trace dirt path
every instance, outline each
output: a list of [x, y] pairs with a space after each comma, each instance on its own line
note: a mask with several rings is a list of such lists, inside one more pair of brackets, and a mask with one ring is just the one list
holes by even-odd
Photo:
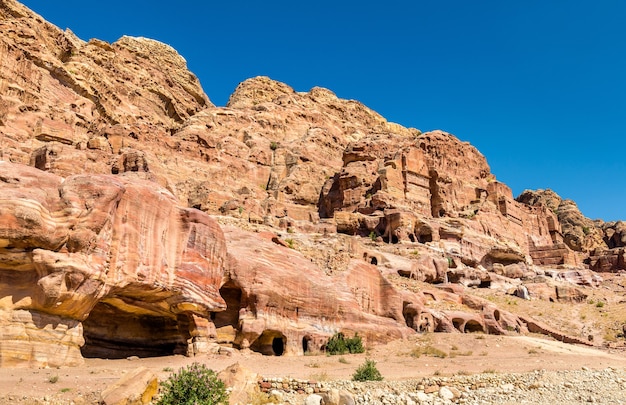
[[[602, 369], [609, 367], [624, 368], [626, 364], [626, 353], [610, 352], [591, 348], [565, 344], [536, 335], [509, 337], [478, 334], [430, 334], [369, 349], [367, 353], [357, 355], [329, 356], [324, 355], [268, 357], [253, 353], [236, 353], [231, 356], [208, 356], [192, 358], [177, 356], [131, 360], [117, 360], [87, 359], [83, 366], [72, 368], [50, 369], [0, 369], [0, 404], [91, 404], [98, 400], [98, 393], [129, 371], [139, 367], [148, 367], [164, 379], [174, 370], [196, 361], [205, 363], [210, 368], [219, 371], [236, 362], [256, 373], [266, 377], [290, 377], [322, 381], [349, 380], [357, 367], [367, 358], [375, 359], [378, 368], [387, 381], [413, 379], [422, 377], [464, 375], [488, 372], [507, 373], [530, 372], [536, 370], [559, 370]], [[415, 358], [413, 354], [428, 346], [439, 349], [443, 358], [424, 355]]]

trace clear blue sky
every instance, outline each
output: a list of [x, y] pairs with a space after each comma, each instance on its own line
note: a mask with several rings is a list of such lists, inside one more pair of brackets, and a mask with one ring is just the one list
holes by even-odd
[[565, 198], [574, 199], [586, 216], [608, 220], [626, 219], [626, 0], [484, 1], [340, 1], [317, 0], [313, 2], [281, 1], [143, 1], [27, 0], [23, 3], [59, 27], [72, 29], [81, 39], [97, 38], [112, 42], [124, 35], [151, 37], [174, 46], [186, 59], [190, 68], [200, 79], [204, 89], [214, 103], [223, 106], [238, 83], [252, 76], [265, 75], [305, 92], [315, 85], [329, 88], [342, 98], [356, 99], [382, 114], [389, 120], [424, 130], [443, 129], [473, 144], [486, 156], [493, 173], [518, 195], [525, 189], [551, 188]]

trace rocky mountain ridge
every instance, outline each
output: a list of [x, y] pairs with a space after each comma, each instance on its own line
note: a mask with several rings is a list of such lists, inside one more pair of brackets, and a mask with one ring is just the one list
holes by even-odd
[[[86, 42], [53, 26], [14, 0], [0, 0], [0, 190], [0, 324], [0, 365], [77, 365], [83, 356], [115, 358], [137, 353], [146, 356], [180, 353], [192, 355], [231, 346], [271, 355], [294, 354], [321, 349], [334, 332], [359, 333], [371, 344], [424, 331], [507, 333], [538, 331], [584, 343], [589, 337], [562, 332], [472, 295], [467, 288], [490, 288], [539, 299], [583, 301], [586, 295], [576, 286], [599, 286], [599, 272], [614, 275], [626, 270], [626, 230], [622, 222], [601, 224], [585, 218], [572, 203], [549, 191], [525, 192], [515, 200], [510, 189], [492, 174], [484, 156], [472, 146], [443, 131], [424, 132], [392, 123], [357, 101], [340, 99], [328, 89], [315, 88], [303, 93], [263, 76], [246, 80], [235, 89], [226, 107], [214, 107], [182, 57], [171, 47], [149, 39], [125, 37], [111, 44], [95, 39]], [[396, 278], [432, 284], [412, 290], [403, 288]], [[595, 330], [596, 344], [605, 331]]]

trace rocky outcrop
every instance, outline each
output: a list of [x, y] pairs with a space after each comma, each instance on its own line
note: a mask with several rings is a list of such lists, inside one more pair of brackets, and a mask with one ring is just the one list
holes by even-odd
[[[0, 258], [2, 313], [10, 328], [3, 326], [1, 364], [64, 365], [81, 361], [80, 350], [86, 356], [124, 357], [133, 354], [152, 355], [187, 351], [189, 342], [200, 351], [202, 341], [211, 335], [207, 324], [196, 320], [226, 306], [219, 293], [226, 257], [224, 236], [217, 223], [202, 212], [178, 206], [170, 193], [144, 180], [121, 176], [75, 176], [64, 179], [30, 167], [0, 161], [0, 217]], [[48, 338], [51, 325], [60, 338]]]
[[[327, 274], [296, 251], [273, 242], [274, 235], [253, 234], [234, 227], [224, 227], [229, 254], [229, 271], [228, 280], [220, 290], [228, 306], [226, 311], [217, 314], [214, 321], [219, 333], [220, 328], [232, 328], [235, 332], [230, 343], [269, 355], [294, 354], [320, 350], [330, 336], [339, 331], [357, 331], [368, 342], [381, 342], [391, 337], [400, 338], [410, 332], [402, 313], [404, 297], [381, 275], [373, 265], [351, 260], [346, 271], [331, 275]], [[252, 245], [255, 254], [248, 254]]]
[[[527, 322], [467, 293], [464, 287], [512, 289], [527, 281], [531, 291], [558, 300], [580, 301], [585, 294], [567, 284], [555, 286], [539, 279], [557, 267], [565, 283], [597, 287], [599, 281], [581, 270], [617, 272], [625, 269], [626, 228], [622, 224], [586, 220], [573, 203], [549, 191], [525, 192], [515, 201], [510, 188], [495, 179], [484, 156], [472, 146], [443, 131], [422, 132], [394, 124], [357, 101], [340, 99], [328, 89], [316, 87], [304, 93], [264, 76], [245, 80], [235, 90], [226, 107], [213, 106], [183, 58], [169, 46], [149, 39], [124, 37], [111, 44], [94, 39], [87, 42], [55, 27], [14, 0], [0, 1], [0, 260], [0, 365], [60, 366], [78, 364], [84, 356], [111, 358], [234, 350], [228, 346], [272, 355], [297, 354], [320, 349], [334, 332], [357, 333], [368, 342], [378, 342], [426, 331], [508, 333], [525, 330]], [[439, 289], [403, 289], [404, 281], [442, 284]]]
[[510, 188], [494, 179], [484, 158], [474, 147], [441, 130], [411, 136], [391, 134], [374, 134], [350, 144], [344, 152], [342, 170], [324, 184], [320, 199], [320, 217], [334, 217], [338, 232], [362, 236], [379, 237], [390, 243], [405, 243], [426, 244], [446, 251], [449, 258], [458, 257], [463, 264], [475, 267], [479, 263], [490, 269], [494, 263], [506, 265], [535, 260], [537, 264], [575, 264], [580, 261], [562, 242], [561, 229], [555, 215], [543, 206], [533, 206], [514, 201]]
[[185, 60], [172, 48], [156, 41], [143, 38], [123, 37], [112, 44], [95, 39], [85, 43], [69, 31], [62, 31], [15, 1], [7, 0], [1, 4], [0, 16], [4, 34], [0, 42], [0, 91], [3, 103], [3, 123], [7, 130], [15, 135], [14, 141], [23, 141], [34, 137], [44, 141], [57, 141], [73, 145], [84, 143], [103, 132], [108, 125], [122, 124], [159, 125], [169, 129], [211, 104], [194, 75], [187, 70]]
[[152, 372], [143, 366], [128, 373], [102, 391], [100, 401], [103, 405], [124, 405], [128, 404], [145, 405], [150, 404], [158, 391], [158, 377]]
[[533, 206], [540, 206], [545, 207], [556, 214], [562, 229], [563, 241], [570, 249], [580, 252], [588, 252], [598, 247], [604, 246], [602, 231], [597, 227], [593, 221], [583, 216], [574, 201], [568, 200], [564, 200], [553, 191], [549, 189], [533, 191], [529, 190], [525, 190], [521, 195], [517, 197], [517, 201]]

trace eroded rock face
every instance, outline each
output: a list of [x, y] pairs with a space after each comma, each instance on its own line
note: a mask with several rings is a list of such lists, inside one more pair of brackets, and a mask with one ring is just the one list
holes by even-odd
[[402, 315], [403, 296], [377, 271], [376, 267], [361, 261], [351, 261], [346, 271], [332, 275], [327, 274], [296, 251], [272, 241], [275, 235], [252, 234], [233, 227], [224, 227], [229, 254], [229, 278], [221, 291], [229, 306], [225, 312], [216, 314], [215, 322], [219, 334], [220, 328], [237, 329], [231, 339], [239, 347], [248, 347], [265, 354], [273, 355], [287, 353], [295, 354], [320, 350], [330, 336], [340, 330], [358, 332], [368, 342], [379, 342], [406, 336], [410, 331]]
[[513, 263], [534, 261], [538, 264], [575, 264], [579, 261], [562, 242], [561, 228], [556, 216], [545, 207], [519, 203], [513, 199], [510, 188], [494, 179], [484, 158], [474, 147], [441, 130], [422, 134], [374, 134], [349, 144], [344, 153], [342, 170], [324, 184], [320, 199], [320, 217], [334, 217], [338, 232], [375, 238], [379, 236], [391, 243], [412, 243], [427, 244], [450, 252], [462, 262], [473, 267], [481, 263], [489, 270], [494, 263], [509, 265]]
[[553, 191], [551, 189], [534, 191], [526, 190], [517, 198], [517, 201], [534, 206], [544, 206], [557, 214], [562, 230], [564, 243], [572, 250], [582, 252], [588, 252], [598, 247], [604, 246], [602, 231], [597, 227], [593, 221], [583, 216], [574, 202], [570, 200], [564, 200]]
[[[130, 355], [194, 354], [219, 350], [220, 343], [273, 355], [294, 354], [320, 349], [334, 332], [357, 333], [369, 342], [385, 341], [418, 331], [505, 333], [524, 330], [529, 323], [465, 292], [464, 287], [516, 288], [545, 274], [537, 265], [564, 270], [553, 277], [567, 283], [597, 286], [598, 280], [580, 269], [617, 272], [626, 268], [626, 229], [622, 223], [591, 222], [570, 202], [549, 191], [526, 192], [515, 201], [509, 188], [492, 175], [486, 160], [474, 147], [443, 131], [424, 132], [394, 124], [357, 101], [339, 99], [332, 91], [316, 87], [305, 93], [263, 76], [245, 80], [235, 90], [226, 107], [213, 106], [183, 59], [169, 46], [144, 38], [124, 37], [111, 44], [98, 40], [82, 41], [69, 31], [61, 31], [13, 0], [0, 1], [0, 240], [0, 365], [60, 366], [80, 363], [82, 356], [115, 358]], [[569, 286], [537, 282], [529, 288], [531, 297], [579, 301], [583, 294]], [[391, 280], [398, 275], [442, 286], [414, 293], [397, 287]], [[294, 246], [283, 233], [297, 233], [302, 239]], [[441, 302], [454, 304], [453, 312], [436, 308]], [[223, 215], [224, 231], [210, 215]]]
[[[151, 355], [186, 351], [191, 340], [209, 337], [210, 331], [194, 327], [193, 316], [208, 316], [209, 312], [227, 307], [219, 292], [226, 257], [225, 242], [218, 224], [201, 211], [179, 207], [170, 193], [150, 182], [125, 176], [73, 176], [66, 179], [26, 166], [0, 162], [0, 259], [2, 312], [11, 325], [21, 318], [26, 326], [32, 322], [38, 328], [27, 328], [26, 335], [2, 334], [3, 349], [19, 338], [22, 350], [1, 350], [0, 357], [3, 366], [22, 363], [56, 365], [73, 364], [80, 360], [79, 350], [84, 335], [86, 343], [82, 350], [88, 356], [106, 353], [109, 358], [125, 356], [129, 353]], [[69, 336], [62, 339], [46, 339], [49, 325]], [[33, 344], [46, 346], [45, 355], [25, 355]]]
[[[94, 39], [88, 42], [82, 41], [69, 31], [62, 31], [15, 1], [10, 0], [0, 3], [0, 24], [3, 34], [0, 40], [0, 132], [5, 135], [3, 151], [5, 159], [27, 164], [30, 152], [42, 142], [56, 141], [68, 145], [85, 145], [99, 138], [106, 150], [113, 145], [106, 145], [106, 128], [113, 125], [133, 125], [145, 132], [157, 126], [168, 131], [199, 111], [212, 105], [202, 89], [196, 77], [187, 69], [185, 60], [170, 47], [156, 41], [143, 38], [123, 37], [112, 44]], [[80, 173], [80, 164], [73, 173]], [[99, 172], [106, 172], [101, 165]], [[125, 134], [130, 138], [132, 130]], [[111, 144], [118, 140], [110, 139]]]

